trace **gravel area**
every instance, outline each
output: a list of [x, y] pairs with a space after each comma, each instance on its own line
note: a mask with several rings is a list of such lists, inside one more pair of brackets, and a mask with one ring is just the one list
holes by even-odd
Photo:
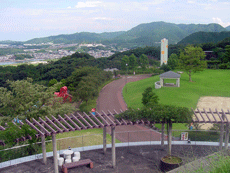
[[[167, 146], [162, 147], [154, 145], [150, 145], [146, 146], [122, 147], [116, 147], [116, 168], [112, 168], [112, 162], [111, 149], [107, 149], [106, 155], [104, 155], [102, 149], [98, 150], [88, 151], [81, 152], [81, 159], [90, 159], [93, 161], [94, 167], [93, 169], [88, 168], [90, 167], [85, 166], [69, 169], [68, 173], [76, 173], [74, 172], [83, 173], [148, 173], [161, 172], [159, 168], [160, 160], [163, 156], [167, 155]], [[218, 151], [218, 147], [204, 146], [194, 146], [190, 145], [186, 146], [182, 145], [172, 145], [172, 155], [180, 156], [183, 160], [183, 164], [187, 163], [194, 160], [208, 155], [217, 151]], [[33, 161], [1, 169], [0, 170], [1, 173], [54, 173], [53, 158], [49, 157], [47, 165], [42, 164], [42, 161], [40, 160]]]

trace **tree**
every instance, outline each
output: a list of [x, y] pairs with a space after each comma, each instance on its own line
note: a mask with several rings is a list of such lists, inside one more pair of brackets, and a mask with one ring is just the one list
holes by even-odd
[[151, 87], [147, 87], [149, 88], [146, 88], [144, 92], [142, 93], [143, 97], [142, 98], [142, 104], [147, 107], [150, 107], [154, 105], [158, 104], [159, 99], [157, 95], [153, 92]]
[[142, 69], [145, 70], [149, 65], [149, 60], [147, 56], [143, 54], [142, 54], [139, 59], [139, 62]]
[[171, 69], [171, 67], [167, 64], [163, 63], [160, 67], [160, 69], [164, 71], [165, 72], [172, 70]]
[[166, 105], [159, 104], [151, 106], [151, 110], [149, 107], [144, 107], [140, 109], [130, 109], [120, 114], [114, 116], [117, 117], [115, 118], [129, 120], [133, 122], [139, 121], [141, 120], [153, 122], [157, 122], [166, 123], [168, 128], [167, 127], [168, 139], [168, 155], [171, 156], [171, 151], [172, 131], [172, 122], [185, 123], [191, 123], [193, 114], [192, 111], [185, 107], [179, 107], [171, 105]]
[[174, 53], [172, 53], [169, 58], [168, 61], [167, 65], [173, 70], [178, 66], [178, 56]]
[[126, 64], [130, 65], [129, 64], [129, 57], [126, 55], [122, 57], [121, 64], [121, 68], [122, 70], [126, 70]]
[[79, 99], [81, 99], [81, 101], [85, 101], [87, 105], [89, 99], [92, 99], [97, 96], [99, 92], [98, 91], [98, 86], [97, 88], [96, 83], [90, 80], [85, 81], [83, 80], [81, 81], [80, 82], [78, 86], [78, 90], [77, 88], [76, 94], [77, 94]]
[[205, 54], [201, 47], [194, 47], [190, 45], [189, 45], [184, 48], [184, 51], [181, 51], [179, 58], [179, 66], [182, 70], [186, 71], [189, 76], [189, 81], [192, 82], [192, 77], [191, 79], [192, 73], [193, 73], [204, 70], [207, 66], [207, 64], [205, 60]]
[[223, 57], [223, 62], [225, 63], [230, 62], [230, 45], [227, 45], [225, 48], [225, 53]]
[[52, 86], [58, 82], [56, 79], [51, 79], [48, 84], [49, 87]]
[[74, 109], [70, 103], [62, 104], [62, 98], [55, 97], [54, 93], [57, 87], [61, 83], [58, 83], [48, 88], [42, 85], [31, 83], [34, 81], [30, 78], [27, 78], [27, 80], [15, 81], [7, 81], [8, 86], [9, 84], [9, 89], [0, 87], [0, 108], [1, 112], [4, 116], [8, 116], [12, 118], [20, 117], [22, 119], [26, 118], [30, 120], [33, 118], [37, 119], [38, 117], [49, 116], [54, 115], [55, 116], [59, 114], [69, 113], [74, 111]]
[[128, 64], [130, 69], [132, 70], [136, 70], [135, 69], [137, 66], [137, 59], [135, 55], [133, 53], [131, 56], [130, 54], [129, 60], [129, 64]]

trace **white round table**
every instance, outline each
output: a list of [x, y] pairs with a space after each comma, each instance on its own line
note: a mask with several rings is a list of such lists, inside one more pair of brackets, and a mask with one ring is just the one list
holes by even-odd
[[71, 159], [71, 154], [73, 154], [73, 151], [71, 150], [65, 150], [64, 152], [63, 150], [63, 154], [66, 156], [69, 156]]

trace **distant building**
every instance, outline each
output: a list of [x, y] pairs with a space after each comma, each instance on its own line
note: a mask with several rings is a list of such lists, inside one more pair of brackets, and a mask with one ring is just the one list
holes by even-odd
[[217, 59], [217, 57], [213, 51], [204, 51], [206, 56], [205, 59], [208, 60], [212, 60]]
[[168, 40], [165, 38], [161, 40], [161, 66], [164, 62], [164, 64], [167, 64], [168, 58]]
[[109, 71], [114, 72], [115, 71], [119, 71], [119, 69], [115, 68], [110, 68], [112, 69], [108, 68], [103, 70], [105, 71]]

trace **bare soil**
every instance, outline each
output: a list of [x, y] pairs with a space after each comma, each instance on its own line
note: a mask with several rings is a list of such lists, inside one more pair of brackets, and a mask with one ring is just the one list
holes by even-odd
[[[217, 109], [218, 111], [222, 111], [223, 108], [223, 111], [228, 112], [226, 111], [230, 110], [230, 97], [215, 97], [207, 96], [205, 97], [201, 97], [198, 102], [197, 107], [197, 108], [201, 110], [206, 109], [204, 110], [208, 111], [210, 107], [212, 111], [215, 111]], [[201, 124], [201, 128], [204, 129], [210, 129], [212, 126], [212, 124], [208, 123], [204, 124]], [[227, 116], [230, 120], [230, 115], [228, 115]], [[214, 120], [212, 117], [211, 120]]]

